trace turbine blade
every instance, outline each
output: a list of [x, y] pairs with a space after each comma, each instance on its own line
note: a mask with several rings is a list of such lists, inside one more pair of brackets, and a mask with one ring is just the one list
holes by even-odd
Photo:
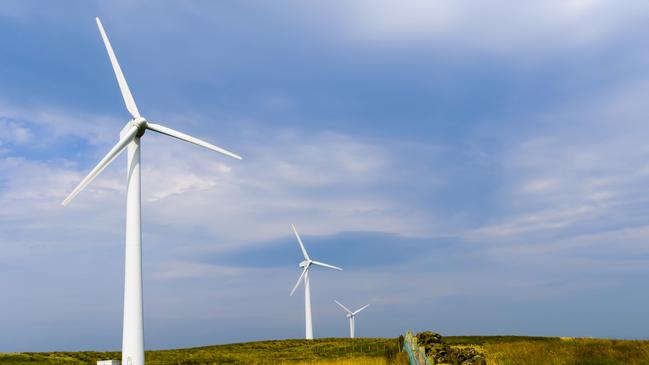
[[290, 294], [290, 296], [292, 296], [298, 287], [303, 278], [306, 273], [308, 269], [309, 265], [306, 265], [304, 269], [297, 281]]
[[350, 314], [352, 314], [352, 311], [351, 311], [346, 307], [342, 304], [336, 300], [333, 301], [346, 311]]
[[149, 129], [165, 135], [169, 136], [188, 142], [204, 147], [213, 151], [221, 153], [239, 160], [243, 159], [238, 155], [219, 147], [194, 137], [188, 135], [183, 133], [161, 125], [147, 122], [146, 126]]
[[316, 261], [312, 261], [313, 264], [324, 267], [333, 269], [342, 271], [343, 269], [339, 267], [335, 266], [320, 262]]
[[97, 176], [118, 156], [120, 152], [126, 148], [128, 144], [134, 139], [138, 131], [137, 127], [133, 126], [103, 158], [65, 199], [61, 204], [65, 206]]
[[357, 314], [366, 308], [370, 306], [370, 304], [368, 304], [366, 305], [352, 313], [352, 315], [356, 315]]
[[138, 118], [140, 115], [132, 95], [126, 81], [119, 64], [99, 17], [96, 17], [96, 22], [108, 53], [115, 74], [127, 109], [133, 118]]
[[297, 239], [304, 257], [306, 260], [310, 260], [310, 259], [307, 252], [299, 235], [294, 225], [292, 223], [291, 226]]

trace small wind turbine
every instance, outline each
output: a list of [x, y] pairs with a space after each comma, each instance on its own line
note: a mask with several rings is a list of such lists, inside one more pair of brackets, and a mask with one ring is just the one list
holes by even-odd
[[347, 318], [349, 318], [350, 334], [350, 338], [354, 338], [355, 336], [355, 316], [360, 312], [369, 306], [371, 304], [368, 304], [353, 312], [351, 311], [342, 304], [336, 300], [333, 301], [337, 304], [341, 307], [341, 308], [347, 312]]
[[121, 131], [119, 141], [87, 175], [61, 204], [66, 205], [112, 162], [128, 146], [126, 204], [126, 236], [125, 269], [122, 358], [122, 365], [144, 365], [142, 286], [141, 244], [141, 215], [140, 140], [147, 129], [207, 148], [240, 160], [240, 156], [201, 140], [158, 124], [151, 123], [141, 116], [138, 110], [99, 17], [95, 19], [102, 37], [114, 70], [126, 107], [132, 118], [126, 124]]
[[316, 261], [311, 260], [294, 225], [291, 225], [299, 244], [304, 257], [304, 260], [299, 263], [299, 267], [304, 268], [290, 294], [292, 296], [302, 280], [304, 281], [305, 297], [305, 313], [306, 339], [313, 339], [313, 334], [311, 310], [310, 282], [309, 279], [309, 268], [313, 265], [329, 268], [337, 270], [342, 270], [342, 268]]

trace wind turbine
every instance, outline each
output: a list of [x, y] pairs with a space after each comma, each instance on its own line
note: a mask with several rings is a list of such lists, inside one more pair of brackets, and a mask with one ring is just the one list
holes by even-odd
[[66, 205], [111, 163], [123, 150], [128, 149], [127, 170], [126, 211], [124, 307], [123, 320], [122, 365], [144, 365], [143, 320], [142, 290], [141, 239], [141, 215], [140, 140], [146, 130], [150, 130], [207, 148], [240, 160], [240, 156], [204, 141], [158, 124], [151, 123], [141, 116], [136, 105], [105, 31], [99, 18], [95, 19], [109, 56], [120, 89], [128, 111], [132, 117], [121, 130], [119, 141], [101, 160], [79, 184], [61, 204]]
[[310, 281], [309, 278], [309, 268], [313, 265], [329, 268], [337, 270], [342, 270], [342, 268], [316, 261], [311, 260], [293, 223], [291, 226], [299, 244], [304, 257], [304, 260], [299, 263], [299, 267], [304, 268], [290, 294], [292, 296], [302, 281], [304, 282], [305, 296], [305, 313], [306, 339], [313, 339], [313, 333], [311, 309]]
[[350, 338], [354, 338], [355, 336], [355, 316], [360, 312], [369, 306], [371, 304], [368, 304], [353, 312], [347, 308], [342, 304], [336, 300], [333, 301], [341, 307], [341, 308], [347, 312], [347, 315], [346, 315], [349, 320], [350, 332]]

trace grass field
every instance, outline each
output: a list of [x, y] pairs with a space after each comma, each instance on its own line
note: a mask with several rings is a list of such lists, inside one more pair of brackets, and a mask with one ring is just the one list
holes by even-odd
[[[304, 340], [284, 340], [255, 342], [172, 350], [147, 351], [145, 355], [147, 365], [192, 364], [306, 364], [323, 365], [327, 364], [348, 365], [356, 364], [363, 365], [380, 365], [396, 363], [398, 354], [398, 343], [396, 339], [319, 339], [310, 341]], [[97, 360], [106, 359], [121, 359], [120, 352], [49, 352], [47, 353], [32, 353], [0, 354], [0, 365], [55, 364], [94, 364]]]
[[[289, 364], [332, 365], [382, 365], [393, 364], [404, 365], [408, 363], [406, 358], [399, 354], [396, 339], [320, 339], [311, 341], [301, 340], [285, 340], [254, 342], [173, 350], [146, 351], [146, 360], [148, 365], [191, 364]], [[443, 338], [446, 343], [455, 346], [471, 346], [486, 354], [488, 365], [519, 365], [523, 364], [538, 365], [586, 365], [649, 364], [649, 341], [612, 340], [600, 339], [578, 339], [550, 337], [486, 336], [451, 336]], [[120, 359], [120, 352], [51, 352], [39, 353], [0, 354], [0, 365], [57, 364], [94, 364], [97, 359]]]
[[517, 365], [522, 364], [543, 365], [630, 365], [649, 364], [649, 341], [618, 340], [577, 338], [498, 336], [451, 336], [443, 338], [446, 343], [454, 345], [469, 345], [485, 353], [488, 365]]

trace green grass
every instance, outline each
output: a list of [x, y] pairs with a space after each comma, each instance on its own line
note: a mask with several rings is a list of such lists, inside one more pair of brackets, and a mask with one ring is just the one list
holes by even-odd
[[444, 336], [443, 338], [444, 342], [450, 345], [479, 345], [501, 343], [510, 343], [514, 342], [527, 341], [549, 343], [557, 343], [563, 340], [558, 337], [543, 337], [521, 336]]
[[[147, 365], [194, 364], [277, 364], [368, 365], [406, 364], [402, 357], [397, 356], [397, 339], [319, 339], [310, 341], [302, 340], [286, 340], [254, 342], [171, 350], [146, 351]], [[493, 336], [450, 336], [443, 339], [451, 346], [471, 346], [486, 354], [488, 365], [620, 365], [625, 364], [632, 365], [649, 364], [649, 341], [612, 340], [602, 339], [569, 339], [552, 337]], [[0, 354], [0, 365], [57, 364], [65, 365], [92, 364], [101, 359], [120, 359], [120, 352], [50, 352], [39, 353]]]
[[[325, 363], [329, 362], [334, 363], [363, 358], [365, 363], [371, 363], [367, 360], [376, 359], [378, 364], [382, 363], [389, 364], [398, 351], [397, 339], [318, 339], [309, 341], [305, 340], [284, 340], [253, 342], [211, 346], [183, 349], [169, 350], [147, 351], [145, 355], [147, 365], [190, 364], [264, 364], [307, 363], [312, 362]], [[121, 359], [120, 352], [49, 352], [47, 353], [34, 353], [0, 354], [0, 365], [39, 364], [61, 364], [70, 365], [95, 363], [99, 359]]]

